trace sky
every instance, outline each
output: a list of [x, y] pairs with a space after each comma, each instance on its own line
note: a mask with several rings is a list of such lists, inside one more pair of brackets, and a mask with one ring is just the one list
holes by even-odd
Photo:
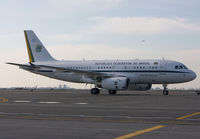
[[200, 70], [200, 0], [72, 0], [19, 0], [15, 1], [11, 0], [0, 0], [0, 88], [7, 87], [54, 87], [64, 83], [70, 87], [81, 88], [88, 88], [88, 86], [81, 84], [77, 84], [51, 79], [30, 73], [9, 65], [4, 64], [7, 62], [28, 63], [28, 56], [25, 43], [23, 30], [33, 30], [37, 35], [53, 57], [59, 60], [79, 60], [84, 59], [88, 60], [109, 59], [166, 59], [175, 60], [183, 63], [188, 67], [196, 72], [198, 76], [194, 81], [182, 84], [169, 85], [169, 88], [200, 88], [200, 82], [199, 78]]

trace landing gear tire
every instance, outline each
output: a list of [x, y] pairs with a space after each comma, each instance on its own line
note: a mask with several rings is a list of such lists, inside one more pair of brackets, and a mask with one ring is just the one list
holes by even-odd
[[169, 93], [169, 91], [168, 90], [164, 90], [163, 93], [164, 95], [168, 95]]
[[163, 93], [164, 95], [168, 95], [169, 93], [169, 91], [167, 89], [167, 84], [163, 84], [164, 90], [163, 88]]
[[96, 95], [100, 93], [100, 90], [97, 88], [92, 88], [91, 90], [91, 94]]
[[115, 90], [110, 90], [107, 92], [111, 95], [114, 95], [118, 92]]

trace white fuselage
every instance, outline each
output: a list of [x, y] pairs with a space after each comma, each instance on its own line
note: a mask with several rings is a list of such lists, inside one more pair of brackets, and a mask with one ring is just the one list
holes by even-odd
[[[61, 67], [69, 69], [84, 71], [98, 72], [118, 77], [121, 76], [129, 78], [130, 82], [130, 84], [166, 84], [181, 83], [190, 81], [196, 78], [196, 74], [191, 70], [185, 67], [182, 63], [174, 61], [166, 60], [92, 60], [86, 61], [88, 60], [85, 60], [81, 61], [62, 61], [40, 62], [36, 62], [32, 64], [41, 65], [45, 65], [50, 66]], [[88, 83], [95, 84], [95, 80], [92, 79], [83, 75], [67, 71], [63, 72], [52, 69], [46, 68], [40, 68], [40, 69], [32, 71], [31, 72], [52, 78], [58, 79], [60, 80], [78, 83]], [[25, 68], [24, 68], [22, 69], [29, 70]]]

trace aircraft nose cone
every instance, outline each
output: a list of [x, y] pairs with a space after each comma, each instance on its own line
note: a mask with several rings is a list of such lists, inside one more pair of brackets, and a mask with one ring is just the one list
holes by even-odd
[[197, 77], [197, 76], [195, 72], [193, 71], [192, 70], [190, 76], [192, 81], [193, 80]]
[[194, 80], [197, 76], [195, 72], [191, 70], [188, 75], [187, 77], [189, 82], [190, 81]]

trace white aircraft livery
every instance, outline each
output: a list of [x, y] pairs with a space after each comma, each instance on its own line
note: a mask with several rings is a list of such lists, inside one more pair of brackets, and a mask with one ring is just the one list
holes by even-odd
[[91, 94], [100, 94], [100, 88], [108, 90], [109, 94], [116, 94], [117, 91], [124, 90], [130, 90], [143, 91], [150, 90], [153, 84], [162, 84], [164, 88], [163, 93], [164, 95], [168, 95], [168, 91], [167, 86], [169, 84], [182, 83], [194, 80], [196, 77], [196, 73], [189, 69], [183, 64], [179, 62], [164, 59], [160, 60], [155, 59], [155, 60], [98, 60], [92, 60], [70, 61], [60, 61], [56, 60], [52, 57], [33, 31], [29, 30], [24, 31], [25, 37], [28, 53], [29, 59], [29, 63], [26, 64], [8, 63], [7, 64], [15, 65], [22, 69], [26, 70], [33, 73], [38, 74], [52, 78], [56, 79], [70, 82], [79, 83], [94, 84], [95, 87], [91, 89]]

